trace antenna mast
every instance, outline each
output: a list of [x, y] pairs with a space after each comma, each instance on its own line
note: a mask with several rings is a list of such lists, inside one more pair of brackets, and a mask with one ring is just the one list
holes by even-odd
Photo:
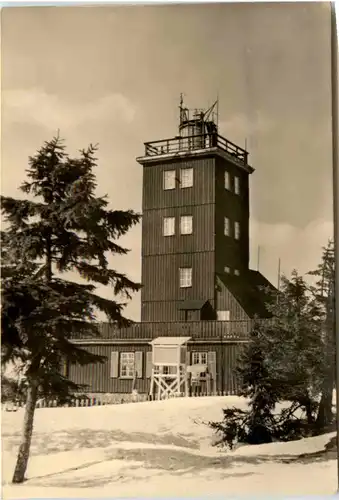
[[259, 271], [260, 257], [260, 244], [258, 247], [257, 262], [257, 271]]

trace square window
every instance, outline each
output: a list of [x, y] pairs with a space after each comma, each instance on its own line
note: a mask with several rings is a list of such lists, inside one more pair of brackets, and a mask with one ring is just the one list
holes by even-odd
[[224, 235], [229, 236], [230, 236], [230, 221], [228, 217], [224, 217]]
[[180, 268], [179, 271], [179, 275], [180, 287], [183, 288], [187, 288], [192, 286], [192, 268]]
[[135, 353], [133, 352], [121, 352], [120, 355], [120, 377], [123, 378], [133, 378], [135, 373]]
[[228, 274], [230, 274], [230, 267], [229, 266], [225, 266], [224, 268], [224, 272]]
[[171, 236], [175, 234], [175, 217], [164, 217], [163, 220], [163, 235], [166, 236]]
[[235, 222], [234, 229], [234, 236], [236, 240], [239, 240], [240, 238], [240, 226], [239, 222]]
[[218, 321], [230, 321], [230, 311], [226, 311], [228, 310], [224, 311], [217, 311], [217, 317]]
[[207, 352], [192, 352], [192, 364], [198, 364], [207, 365]]
[[230, 173], [227, 171], [225, 171], [224, 178], [224, 183], [225, 189], [230, 190], [231, 184]]
[[188, 188], [193, 186], [193, 168], [186, 168], [180, 170], [180, 187], [183, 188]]
[[192, 234], [193, 230], [193, 217], [191, 216], [181, 216], [180, 221], [180, 230], [181, 234], [185, 235], [186, 234]]
[[168, 170], [163, 172], [163, 189], [166, 190], [170, 190], [175, 189], [176, 185], [176, 171], [174, 170]]
[[239, 177], [235, 177], [234, 180], [234, 188], [235, 194], [239, 195], [240, 193], [240, 179]]
[[236, 276], [240, 276], [240, 272], [237, 268], [236, 270], [235, 268], [234, 273]]

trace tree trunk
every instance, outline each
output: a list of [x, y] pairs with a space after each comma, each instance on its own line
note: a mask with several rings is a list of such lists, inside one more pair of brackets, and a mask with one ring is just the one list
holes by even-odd
[[12, 481], [14, 483], [22, 483], [25, 479], [25, 475], [29, 458], [34, 416], [38, 391], [38, 384], [35, 380], [31, 380], [28, 387], [27, 392], [25, 412], [23, 429], [22, 440], [19, 448], [16, 465]]
[[332, 364], [331, 370], [329, 370], [325, 380], [324, 381], [322, 391], [321, 398], [318, 411], [316, 423], [318, 429], [321, 430], [325, 429], [333, 420], [332, 403], [333, 397], [334, 379], [333, 366]]

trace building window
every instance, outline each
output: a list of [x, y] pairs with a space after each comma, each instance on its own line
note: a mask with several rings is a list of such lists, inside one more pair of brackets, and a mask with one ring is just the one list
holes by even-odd
[[134, 377], [135, 367], [135, 354], [132, 352], [121, 352], [120, 355], [120, 377], [123, 378], [132, 378]]
[[163, 186], [164, 190], [170, 190], [175, 189], [176, 185], [176, 171], [174, 170], [168, 170], [163, 172]]
[[234, 227], [234, 236], [236, 240], [239, 240], [240, 238], [240, 226], [239, 222], [235, 222]]
[[207, 365], [207, 352], [192, 352], [192, 365], [197, 364]]
[[185, 235], [186, 234], [192, 234], [193, 230], [193, 217], [191, 216], [181, 216], [180, 221], [180, 230], [181, 234]]
[[183, 288], [187, 288], [192, 286], [192, 268], [180, 268], [179, 271], [180, 283], [180, 287]]
[[229, 266], [225, 266], [224, 268], [224, 272], [227, 274], [230, 274], [230, 270], [231, 271]]
[[225, 189], [230, 190], [231, 183], [230, 182], [230, 173], [227, 171], [225, 171], [224, 177], [224, 181]]
[[186, 168], [180, 170], [180, 187], [183, 188], [188, 188], [193, 186], [193, 168]]
[[236, 195], [239, 195], [240, 193], [240, 179], [239, 177], [235, 177], [234, 180], [234, 191]]
[[226, 310], [227, 311], [217, 311], [217, 317], [218, 321], [230, 321], [230, 311]]
[[234, 273], [236, 276], [240, 276], [240, 272], [237, 268], [236, 270], [235, 268]]
[[229, 236], [230, 236], [230, 221], [228, 217], [224, 217], [224, 235]]
[[171, 236], [175, 234], [175, 217], [164, 217], [163, 220], [163, 235], [166, 236]]

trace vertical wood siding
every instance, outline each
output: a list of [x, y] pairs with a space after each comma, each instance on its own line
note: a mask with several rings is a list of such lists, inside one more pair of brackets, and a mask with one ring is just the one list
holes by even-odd
[[217, 300], [216, 298], [217, 306], [217, 310], [222, 311], [230, 311], [230, 321], [236, 321], [238, 320], [243, 321], [247, 321], [250, 319], [249, 317], [241, 306], [231, 293], [228, 290], [223, 284], [219, 289], [217, 293]]
[[[171, 207], [179, 207], [212, 203], [214, 202], [214, 191], [215, 187], [214, 178], [214, 171], [215, 159], [206, 157], [204, 158], [194, 158], [190, 160], [176, 160], [174, 159], [162, 164], [145, 165], [143, 168], [143, 194], [142, 207], [143, 213], [147, 210]], [[193, 188], [181, 188], [178, 182], [175, 190], [163, 190], [163, 171], [176, 169], [177, 179], [179, 179], [179, 172], [181, 168], [194, 168], [194, 173]]]
[[[215, 237], [216, 259], [216, 272], [224, 272], [224, 267], [227, 265], [234, 269], [238, 269], [242, 271], [248, 268], [249, 258], [249, 174], [231, 163], [219, 158], [216, 160], [215, 179], [216, 184], [215, 191], [215, 201], [216, 205], [215, 216]], [[231, 174], [231, 190], [226, 190], [224, 186], [224, 175], [226, 169]], [[230, 221], [231, 236], [224, 236], [224, 217], [228, 217]], [[234, 240], [234, 221], [240, 222], [240, 240]], [[236, 195], [234, 192], [234, 174], [240, 178], [240, 194]]]
[[[142, 373], [139, 371], [135, 380], [134, 379], [135, 387], [139, 393], [147, 394], [149, 391], [151, 372], [151, 346], [147, 345], [135, 345], [129, 343], [125, 345], [113, 345], [87, 346], [86, 349], [93, 353], [102, 355], [107, 357], [106, 361], [102, 364], [98, 363], [86, 366], [70, 365], [69, 378], [74, 382], [78, 384], [85, 384], [84, 392], [107, 393], [131, 393], [133, 385], [133, 379], [123, 379], [119, 378], [117, 361], [119, 352], [135, 352], [142, 353]], [[240, 352], [244, 344], [236, 343], [220, 343], [216, 344], [200, 343], [190, 343], [188, 346], [187, 357], [190, 364], [192, 352], [207, 352], [209, 368], [213, 380], [212, 389], [214, 393], [222, 392], [226, 392], [230, 394], [236, 394], [239, 389], [235, 370]], [[138, 354], [139, 360], [139, 368], [141, 354]]]

